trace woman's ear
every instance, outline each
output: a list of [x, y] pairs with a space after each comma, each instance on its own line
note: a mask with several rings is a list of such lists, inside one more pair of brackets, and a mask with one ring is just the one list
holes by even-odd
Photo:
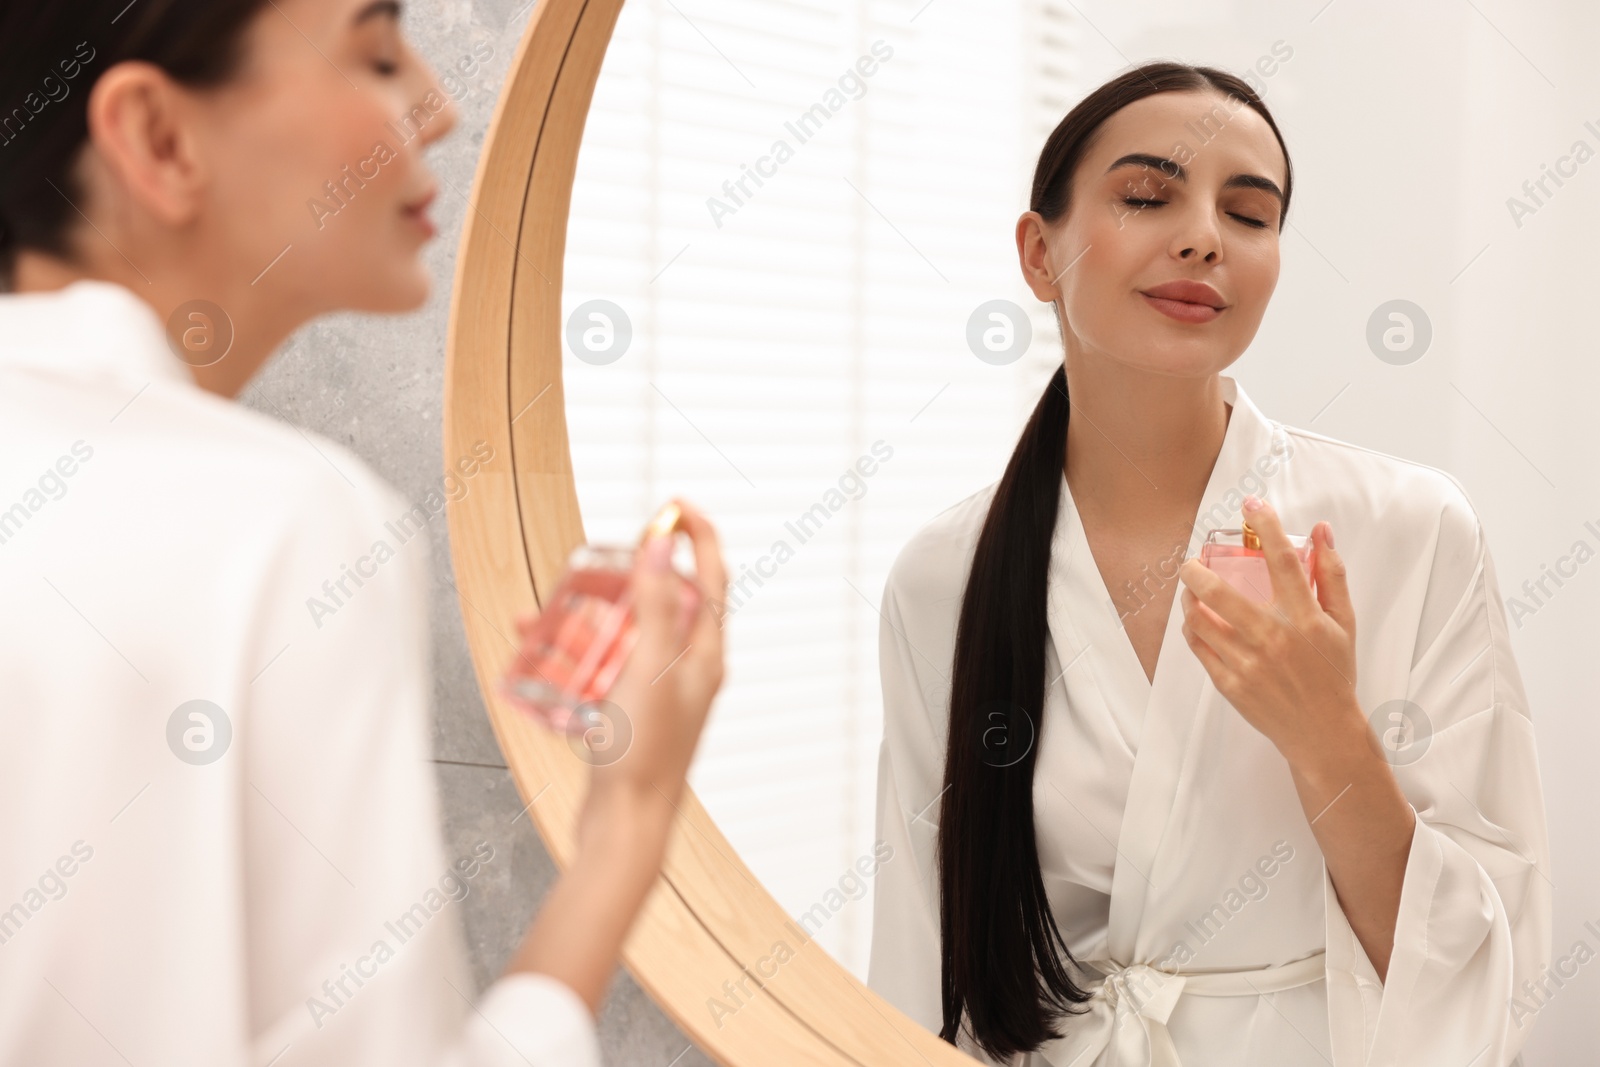
[[88, 143], [85, 147], [86, 167], [115, 183], [114, 198], [148, 213], [165, 225], [176, 226], [188, 222], [199, 212], [208, 175], [197, 125], [199, 117], [194, 98], [156, 65], [133, 59], [116, 64], [96, 81], [87, 104]]
[[1046, 223], [1037, 211], [1027, 211], [1019, 219], [1016, 226], [1016, 238], [1020, 266], [1026, 283], [1038, 300], [1054, 304], [1061, 297], [1058, 283], [1061, 267], [1055, 264], [1057, 253], [1053, 252], [1046, 234]]
[[1040, 301], [1053, 302], [1056, 297], [1056, 287], [1050, 283], [1050, 246], [1045, 241], [1045, 219], [1036, 211], [1025, 211], [1016, 223], [1016, 253], [1018, 265], [1022, 267], [1022, 279]]

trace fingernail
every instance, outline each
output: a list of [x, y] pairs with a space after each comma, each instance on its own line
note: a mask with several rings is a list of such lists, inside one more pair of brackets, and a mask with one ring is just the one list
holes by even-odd
[[657, 535], [651, 537], [647, 543], [645, 551], [646, 557], [645, 561], [647, 569], [654, 572], [663, 572], [668, 569], [673, 548], [673, 538], [669, 535]]
[[1325, 535], [1327, 547], [1331, 549], [1335, 548], [1334, 533], [1331, 522], [1325, 523]]
[[1243, 510], [1247, 512], [1253, 512], [1261, 509], [1263, 503], [1259, 498], [1252, 494], [1247, 496], [1243, 503]]

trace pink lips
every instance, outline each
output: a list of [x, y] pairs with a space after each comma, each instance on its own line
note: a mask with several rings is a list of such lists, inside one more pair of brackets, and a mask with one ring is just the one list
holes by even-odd
[[402, 213], [419, 225], [426, 237], [432, 237], [436, 232], [436, 227], [426, 212], [428, 207], [437, 195], [437, 186], [421, 198], [403, 206]]
[[1188, 323], [1205, 323], [1215, 320], [1228, 305], [1214, 288], [1203, 283], [1185, 280], [1175, 280], [1141, 291], [1140, 295], [1157, 310], [1171, 318]]

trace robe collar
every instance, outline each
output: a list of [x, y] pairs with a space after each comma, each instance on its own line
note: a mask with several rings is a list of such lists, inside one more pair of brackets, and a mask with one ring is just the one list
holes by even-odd
[[[1226, 707], [1204, 668], [1182, 637], [1181, 586], [1173, 598], [1138, 740], [1114, 867], [1107, 941], [1109, 952], [1116, 959], [1144, 962], [1148, 955], [1170, 949], [1170, 931], [1141, 931], [1141, 921], [1149, 895], [1182, 875], [1163, 866], [1161, 849], [1171, 823], [1182, 775], [1186, 773], [1192, 728], [1200, 717]], [[1282, 477], [1291, 449], [1283, 427], [1264, 416], [1232, 376], [1219, 375], [1223, 398], [1232, 408], [1224, 438], [1197, 511], [1185, 558], [1196, 556], [1210, 529], [1238, 527], [1244, 497], [1253, 492], [1264, 497]], [[1076, 552], [1089, 553], [1077, 516], [1072, 514], [1064, 474], [1054, 538], [1047, 610], [1051, 637], [1061, 666], [1070, 670], [1067, 612], [1095, 609], [1066, 604], [1057, 568]], [[1111, 625], [1089, 624], [1097, 639], [1127, 641], [1110, 603]]]
[[79, 279], [56, 291], [0, 294], [0, 369], [21, 369], [85, 382], [139, 388], [155, 380], [198, 388], [187, 364], [170, 349], [162, 321], [149, 304], [123, 285], [98, 279]]

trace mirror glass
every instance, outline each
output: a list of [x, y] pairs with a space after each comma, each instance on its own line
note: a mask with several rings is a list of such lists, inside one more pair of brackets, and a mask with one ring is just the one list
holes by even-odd
[[[1222, 67], [1249, 78], [1274, 112], [1294, 157], [1295, 188], [1277, 289], [1252, 346], [1228, 371], [1270, 419], [1449, 471], [1463, 484], [1488, 529], [1505, 594], [1578, 535], [1556, 486], [1596, 497], [1592, 465], [1561, 441], [1562, 426], [1585, 425], [1595, 370], [1566, 366], [1559, 388], [1530, 369], [1549, 353], [1590, 347], [1580, 315], [1597, 200], [1576, 181], [1548, 182], [1541, 168], [1579, 139], [1589, 142], [1579, 61], [1560, 62], [1559, 18], [1499, 30], [1476, 5], [1429, 7], [1429, 18], [1336, 4], [1123, 5], [1052, 0], [784, 0], [627, 0], [598, 82], [578, 161], [565, 261], [563, 374], [578, 496], [590, 540], [628, 543], [663, 499], [683, 494], [718, 521], [734, 581], [727, 620], [729, 672], [690, 781], [735, 849], [791, 916], [825, 916], [815, 940], [864, 979], [870, 942], [872, 880], [854, 873], [873, 850], [876, 770], [882, 723], [878, 673], [879, 602], [895, 553], [931, 517], [999, 479], [1023, 422], [1063, 355], [1054, 316], [1021, 283], [1014, 237], [1042, 142], [1075, 102], [1123, 68], [1159, 56]], [[1575, 596], [1514, 633], [1531, 694], [1572, 650], [1560, 617], [1581, 610]], [[1403, 362], [1369, 344], [1369, 322], [1401, 299], [1426, 319], [1432, 346]]]
[[[855, 864], [872, 855], [876, 765], [881, 726], [877, 649], [882, 582], [900, 544], [926, 518], [994, 479], [1035, 390], [1054, 366], [1051, 313], [1026, 292], [1015, 266], [1012, 231], [1039, 142], [1066, 93], [1019, 9], [855, 4], [627, 3], [595, 91], [580, 154], [566, 249], [564, 374], [575, 473], [586, 532], [592, 540], [630, 541], [660, 500], [682, 493], [718, 521], [733, 582], [727, 613], [728, 673], [690, 781], [741, 856], [791, 915], [828, 913], [816, 941], [865, 978], [872, 889]], [[1007, 300], [1001, 318], [981, 320], [993, 349], [983, 362], [966, 343], [967, 320], [982, 303]]]

